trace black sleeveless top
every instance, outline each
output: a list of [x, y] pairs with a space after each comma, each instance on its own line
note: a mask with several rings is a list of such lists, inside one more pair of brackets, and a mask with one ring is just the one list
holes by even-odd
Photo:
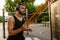
[[[22, 31], [16, 35], [12, 36], [8, 36], [8, 40], [24, 40], [25, 39], [23, 35], [23, 31]], [[13, 30], [17, 30], [18, 28], [22, 27], [22, 26], [25, 22], [24, 18], [22, 21], [20, 21], [14, 16], [13, 15], [15, 22]]]

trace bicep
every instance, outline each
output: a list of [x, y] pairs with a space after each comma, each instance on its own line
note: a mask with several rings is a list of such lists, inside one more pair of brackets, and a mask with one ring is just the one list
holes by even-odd
[[9, 18], [8, 23], [8, 31], [9, 33], [13, 30], [14, 24], [14, 20], [13, 22], [12, 18]]

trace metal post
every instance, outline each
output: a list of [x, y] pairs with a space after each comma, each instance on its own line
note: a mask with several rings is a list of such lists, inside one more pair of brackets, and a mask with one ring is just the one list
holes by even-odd
[[51, 17], [51, 0], [49, 0], [48, 3], [48, 11], [49, 15], [50, 27], [51, 36], [51, 40], [53, 40], [52, 28]]
[[[28, 19], [28, 9], [26, 9], [26, 19]], [[27, 30], [27, 35], [29, 35], [29, 32]], [[28, 22], [27, 24], [27, 29], [28, 27]]]
[[5, 35], [5, 20], [4, 9], [2, 9], [3, 13], [3, 38], [5, 39], [6, 38]]

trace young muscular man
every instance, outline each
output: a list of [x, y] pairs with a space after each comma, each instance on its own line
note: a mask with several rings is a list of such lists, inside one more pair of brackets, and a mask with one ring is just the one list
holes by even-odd
[[26, 8], [25, 7], [23, 3], [19, 3], [17, 7], [16, 8], [17, 12], [16, 10], [16, 14], [9, 18], [8, 23], [8, 31], [9, 35], [7, 40], [24, 40], [25, 38], [23, 35], [23, 31], [30, 31], [31, 33], [32, 30], [28, 28], [27, 27], [24, 19], [22, 15], [24, 14]]

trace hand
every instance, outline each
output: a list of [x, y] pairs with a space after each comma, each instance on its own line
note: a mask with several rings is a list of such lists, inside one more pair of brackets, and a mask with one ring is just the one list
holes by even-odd
[[28, 28], [24, 26], [23, 26], [21, 27], [22, 31], [24, 31]]
[[32, 31], [32, 29], [28, 28], [27, 27], [27, 31], [33, 32]]
[[32, 29], [28, 28], [24, 26], [21, 27], [23, 31], [28, 31], [32, 32]]
[[21, 27], [23, 31], [28, 31], [32, 32], [32, 29], [24, 27]]
[[23, 31], [28, 31], [32, 32], [32, 29], [26, 27], [28, 26], [25, 24], [21, 27]]

